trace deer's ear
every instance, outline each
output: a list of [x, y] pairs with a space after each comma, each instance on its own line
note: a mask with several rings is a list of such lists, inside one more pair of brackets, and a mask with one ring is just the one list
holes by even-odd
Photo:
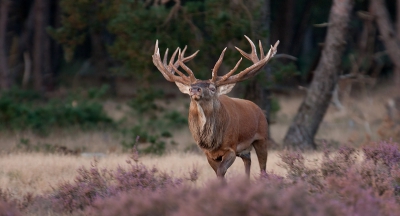
[[181, 92], [185, 94], [190, 94], [190, 90], [189, 92], [190, 86], [177, 82], [174, 83], [178, 86], [178, 87]]
[[233, 84], [228, 84], [220, 86], [217, 87], [217, 94], [220, 95], [226, 94], [230, 92], [232, 90], [236, 83], [231, 83]]

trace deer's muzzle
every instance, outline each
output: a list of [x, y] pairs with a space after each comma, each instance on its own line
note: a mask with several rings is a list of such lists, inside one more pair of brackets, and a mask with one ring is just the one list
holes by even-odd
[[191, 98], [195, 100], [199, 100], [200, 99], [202, 95], [202, 91], [201, 87], [193, 87], [189, 89], [190, 95]]

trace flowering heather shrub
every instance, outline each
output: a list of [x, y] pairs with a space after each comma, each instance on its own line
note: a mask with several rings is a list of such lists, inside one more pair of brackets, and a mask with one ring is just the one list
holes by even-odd
[[365, 156], [365, 161], [360, 171], [364, 181], [379, 194], [383, 194], [388, 191], [400, 196], [400, 153], [399, 144], [389, 141], [382, 141], [372, 145], [364, 147], [363, 152]]
[[[311, 167], [306, 166], [306, 160], [300, 153], [285, 151], [281, 154], [282, 161], [280, 165], [287, 170], [287, 176], [283, 177], [272, 173], [264, 174], [254, 180], [233, 178], [226, 181], [214, 180], [200, 187], [193, 187], [193, 184], [184, 184], [182, 179], [173, 178], [165, 173], [160, 172], [155, 168], [149, 169], [138, 162], [137, 155], [133, 154], [131, 160], [127, 160], [128, 168], [119, 167], [115, 170], [100, 170], [95, 162], [89, 169], [83, 168], [78, 169], [78, 175], [73, 183], [63, 183], [55, 191], [51, 198], [65, 213], [83, 215], [200, 215], [332, 215], [361, 215], [365, 216], [386, 215], [400, 215], [400, 164], [398, 144], [391, 142], [380, 142], [370, 146], [366, 146], [361, 151], [348, 147], [343, 147], [334, 152], [326, 151], [319, 165]], [[197, 181], [198, 175], [196, 167], [185, 177], [188, 181]]]
[[[231, 179], [227, 182], [213, 181], [200, 188], [192, 188], [185, 185], [174, 187], [167, 185], [157, 190], [128, 192], [120, 193], [112, 198], [98, 199], [93, 205], [86, 209], [86, 214], [93, 215], [204, 215], [367, 215], [397, 215], [400, 211], [400, 206], [396, 196], [396, 180], [400, 179], [400, 173], [399, 166], [387, 167], [385, 163], [375, 164], [372, 160], [366, 159], [362, 162], [358, 150], [348, 147], [342, 147], [336, 152], [326, 151], [320, 165], [315, 168], [310, 168], [305, 165], [305, 159], [300, 153], [284, 151], [281, 155], [282, 161], [281, 166], [287, 169], [287, 177], [270, 174], [263, 175], [254, 181], [246, 179]], [[393, 147], [376, 149], [378, 155]], [[391, 162], [396, 154], [392, 152]]]
[[372, 160], [375, 164], [379, 163], [383, 163], [384, 165], [389, 167], [394, 165], [398, 165], [400, 162], [400, 155], [399, 144], [395, 143], [391, 141], [382, 141], [372, 145], [363, 147], [363, 151], [365, 156], [367, 160]]
[[73, 183], [66, 182], [59, 185], [52, 196], [53, 203], [61, 210], [72, 212], [76, 210], [83, 209], [87, 206], [91, 205], [94, 201], [100, 198], [104, 198], [114, 196], [121, 192], [136, 191], [131, 193], [136, 193], [139, 191], [153, 191], [168, 186], [175, 187], [181, 184], [182, 180], [180, 179], [175, 179], [168, 175], [160, 172], [155, 168], [149, 170], [143, 164], [132, 163], [129, 159], [127, 162], [130, 166], [127, 170], [119, 166], [116, 171], [103, 169], [99, 169], [96, 162], [88, 169], [83, 167], [78, 170], [78, 175]]
[[274, 187], [274, 183], [263, 180], [252, 182], [244, 179], [232, 180], [227, 184], [219, 181], [210, 182], [205, 188], [192, 188], [185, 186], [173, 189], [169, 188], [144, 194], [123, 193], [116, 197], [96, 201], [96, 203], [86, 211], [86, 215], [101, 215], [105, 216], [118, 215], [124, 216], [133, 215], [191, 215], [195, 216], [210, 215], [293, 215], [361, 215], [365, 216], [388, 215], [395, 215], [400, 212], [400, 208], [394, 197], [389, 195], [379, 196], [367, 188], [363, 188], [353, 182], [358, 178], [350, 178], [348, 182], [342, 177], [333, 176], [329, 181], [329, 189], [322, 192], [310, 193], [308, 189], [308, 183], [300, 181], [282, 188]]
[[335, 200], [331, 200], [329, 196], [324, 194], [320, 195], [310, 196], [306, 188], [301, 184], [296, 184], [284, 189], [274, 187], [267, 181], [250, 182], [247, 178], [246, 179], [232, 180], [227, 183], [216, 180], [209, 183], [203, 188], [192, 188], [185, 186], [173, 189], [167, 188], [161, 191], [157, 191], [146, 194], [138, 194], [124, 193], [116, 198], [100, 200], [87, 210], [87, 215], [101, 215], [105, 216], [118, 215], [122, 216], [135, 215], [191, 215], [195, 216], [206, 215], [230, 215], [234, 216], [247, 215], [343, 215], [347, 212], [343, 204]]
[[0, 200], [0, 216], [18, 216], [22, 215], [13, 204], [11, 204], [2, 200]]
[[318, 191], [323, 189], [323, 184], [321, 181], [320, 173], [318, 169], [313, 169], [305, 166], [305, 160], [301, 153], [297, 152], [284, 151], [284, 152], [280, 154], [282, 161], [279, 165], [287, 170], [287, 179], [296, 182], [301, 181], [309, 183], [309, 190], [314, 191]]
[[327, 190], [323, 193], [329, 193], [336, 194], [340, 199], [351, 211], [351, 215], [398, 215], [400, 211], [400, 206], [396, 198], [391, 191], [387, 191], [383, 194], [377, 193], [375, 189], [368, 186], [360, 173], [355, 169], [350, 169], [346, 176], [332, 176], [327, 178]]
[[332, 153], [331, 151], [327, 150], [324, 151], [324, 155], [321, 164], [321, 171], [323, 176], [326, 177], [332, 175], [342, 176], [345, 175], [347, 168], [353, 166], [356, 162], [357, 157], [358, 153], [354, 148], [344, 146], [338, 149], [337, 153]]

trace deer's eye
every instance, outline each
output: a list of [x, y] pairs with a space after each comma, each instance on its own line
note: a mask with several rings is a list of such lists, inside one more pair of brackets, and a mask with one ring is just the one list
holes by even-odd
[[215, 87], [209, 87], [210, 90], [214, 92], [215, 91]]

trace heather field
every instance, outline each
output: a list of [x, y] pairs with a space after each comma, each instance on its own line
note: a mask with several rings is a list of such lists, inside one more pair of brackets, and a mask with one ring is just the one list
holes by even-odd
[[246, 179], [243, 174], [243, 165], [238, 160], [228, 172], [226, 181], [217, 180], [201, 155], [193, 153], [172, 153], [159, 157], [140, 156], [135, 150], [132, 154], [113, 154], [100, 156], [96, 159], [89, 156], [66, 156], [36, 153], [35, 154], [21, 153], [2, 155], [0, 162], [1, 172], [0, 211], [4, 215], [397, 215], [400, 211], [399, 199], [400, 173], [400, 151], [398, 142], [382, 141], [357, 149], [349, 147], [341, 147], [334, 151], [326, 150], [320, 153], [303, 153], [287, 151], [271, 151], [268, 163], [268, 174], [260, 176], [257, 171], [257, 166], [253, 166], [251, 179]]

